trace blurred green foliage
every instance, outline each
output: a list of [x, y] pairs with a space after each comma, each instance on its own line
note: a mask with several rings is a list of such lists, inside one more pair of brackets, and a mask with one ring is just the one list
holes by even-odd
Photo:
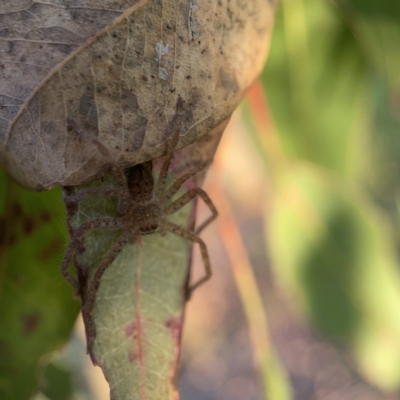
[[20, 187], [0, 170], [0, 349], [0, 399], [5, 400], [20, 400], [30, 398], [40, 388], [46, 389], [52, 376], [45, 376], [45, 368], [54, 350], [62, 348], [68, 338], [79, 311], [79, 302], [72, 297], [72, 290], [59, 274], [59, 267], [67, 239], [64, 207], [62, 203], [60, 190], [54, 190], [44, 193], [33, 193]]
[[398, 46], [400, 39], [400, 3], [395, 0], [382, 0], [378, 1], [370, 0], [335, 0], [342, 11], [344, 19], [356, 37], [360, 47], [373, 67], [385, 78], [392, 88], [396, 90], [400, 89], [400, 77], [398, 71], [398, 66], [400, 62], [400, 54], [398, 50]]
[[45, 374], [45, 379], [47, 383], [46, 387], [43, 389], [43, 393], [51, 400], [69, 400], [73, 399], [73, 386], [71, 380], [71, 376], [69, 372], [64, 370], [57, 366], [52, 363], [50, 363], [46, 369]]
[[357, 110], [365, 95], [366, 64], [351, 32], [341, 19], [338, 11], [325, 0], [284, 1], [276, 16], [276, 23], [267, 66], [263, 74], [263, 82], [268, 95], [270, 108], [279, 131], [279, 136], [287, 155], [312, 162], [328, 168], [342, 176], [348, 173], [348, 154], [353, 138], [350, 132], [357, 120], [358, 115]]
[[353, 354], [362, 373], [370, 382], [387, 390], [398, 390], [400, 386], [400, 279], [399, 269], [400, 237], [399, 231], [400, 104], [398, 100], [400, 24], [400, 4], [394, 1], [345, 0], [334, 2], [323, 0], [283, 0], [277, 14], [270, 56], [262, 77], [262, 82], [274, 121], [282, 163], [274, 163], [271, 154], [266, 155], [275, 186], [273, 205], [266, 222], [266, 231], [276, 273], [294, 300], [321, 330], [347, 346]]

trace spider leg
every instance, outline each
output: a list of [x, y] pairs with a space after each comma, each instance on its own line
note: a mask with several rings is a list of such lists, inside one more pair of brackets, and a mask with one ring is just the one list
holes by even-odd
[[71, 130], [73, 129], [83, 140], [96, 146], [101, 154], [109, 164], [111, 170], [115, 173], [119, 186], [126, 188], [126, 179], [123, 170], [117, 165], [108, 148], [106, 148], [96, 136], [79, 126], [72, 117], [67, 117], [67, 129]]
[[85, 297], [85, 302], [82, 308], [82, 312], [84, 315], [87, 322], [87, 338], [88, 342], [87, 347], [88, 354], [92, 349], [95, 336], [95, 327], [93, 322], [92, 313], [93, 308], [100, 282], [103, 275], [106, 270], [112, 263], [128, 242], [131, 241], [132, 234], [128, 232], [124, 232], [113, 245], [111, 249], [104, 258], [97, 269], [94, 275], [88, 291]]
[[81, 200], [87, 196], [98, 195], [106, 195], [116, 197], [118, 197], [123, 194], [124, 191], [119, 189], [105, 188], [100, 188], [92, 187], [90, 188], [83, 189], [78, 192], [78, 193], [70, 195], [65, 195], [63, 199], [66, 204], [76, 204], [80, 202]]
[[205, 271], [205, 275], [201, 278], [195, 283], [189, 287], [189, 296], [197, 288], [202, 284], [211, 278], [212, 272], [208, 253], [207, 248], [203, 240], [195, 233], [189, 230], [167, 221], [163, 221], [160, 225], [162, 228], [186, 239], [195, 243], [198, 243], [200, 247], [203, 262]]
[[123, 225], [117, 219], [109, 218], [98, 218], [100, 219], [90, 220], [86, 221], [77, 228], [72, 235], [71, 240], [61, 265], [60, 270], [63, 275], [67, 281], [71, 284], [73, 288], [75, 293], [79, 292], [79, 285], [76, 279], [71, 275], [69, 271], [69, 267], [76, 253], [77, 247], [84, 234], [87, 230], [99, 228], [114, 229], [122, 229]]
[[185, 182], [197, 173], [199, 172], [208, 166], [213, 161], [209, 161], [207, 162], [199, 163], [199, 164], [176, 180], [175, 181], [160, 197], [160, 201], [163, 202], [169, 200], [180, 188]]
[[79, 226], [75, 231], [73, 235], [73, 240], [80, 239], [87, 230], [92, 229], [111, 229], [115, 230], [122, 229], [124, 226], [122, 222], [117, 218], [113, 218], [107, 217], [109, 218], [99, 218], [86, 221]]
[[79, 289], [80, 289], [78, 281], [71, 275], [69, 271], [69, 267], [71, 263], [76, 252], [76, 246], [77, 240], [75, 241], [70, 243], [67, 250], [61, 265], [60, 270], [65, 279], [68, 281], [73, 288], [74, 294], [76, 297], [79, 293]]
[[156, 183], [155, 186], [154, 192], [156, 197], [158, 197], [161, 191], [165, 184], [167, 177], [172, 158], [173, 158], [175, 148], [179, 139], [179, 135], [180, 131], [178, 129], [177, 131], [173, 136], [169, 142], [167, 155], [163, 163]]
[[197, 196], [199, 196], [209, 208], [212, 213], [212, 215], [208, 218], [196, 229], [195, 234], [197, 235], [207, 226], [218, 216], [218, 212], [212, 201], [204, 190], [200, 188], [194, 188], [184, 194], [168, 206], [165, 210], [166, 215], [171, 215], [192, 200]]

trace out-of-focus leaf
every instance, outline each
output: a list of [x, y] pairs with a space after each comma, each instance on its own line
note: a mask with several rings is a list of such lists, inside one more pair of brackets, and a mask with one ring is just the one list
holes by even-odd
[[[283, 0], [273, 38], [270, 56], [263, 78], [279, 139], [283, 143], [279, 159], [285, 161], [272, 165], [271, 173], [277, 185], [272, 208], [268, 212], [267, 230], [276, 272], [314, 321], [327, 334], [341, 340], [352, 351], [363, 375], [372, 382], [384, 388], [393, 389], [400, 387], [400, 348], [398, 339], [400, 332], [400, 283], [397, 266], [396, 249], [387, 215], [373, 203], [367, 193], [360, 190], [354, 195], [359, 180], [353, 179], [361, 173], [363, 183], [374, 196], [374, 200], [385, 207], [393, 221], [398, 221], [396, 176], [397, 160], [397, 143], [396, 100], [392, 95], [392, 118], [388, 118], [388, 112], [384, 104], [388, 96], [380, 92], [380, 105], [374, 121], [374, 102], [371, 76], [360, 37], [348, 18], [329, 2], [320, 0]], [[363, 2], [371, 19], [380, 3]], [[387, 12], [375, 13], [379, 21], [389, 18]], [[375, 129], [368, 147], [366, 143], [370, 128]], [[268, 154], [269, 164], [275, 158]], [[381, 137], [382, 127], [387, 133]], [[384, 0], [383, 9], [389, 5]]]
[[70, 373], [60, 368], [51, 362], [47, 367], [45, 372], [44, 377], [46, 384], [46, 388], [42, 391], [49, 399], [54, 400], [73, 400], [73, 390]]
[[6, 400], [22, 400], [29, 399], [39, 387], [40, 371], [45, 364], [47, 354], [62, 346], [68, 338], [79, 309], [78, 301], [72, 299], [72, 291], [63, 280], [58, 269], [66, 240], [65, 223], [65, 216], [59, 190], [40, 194], [30, 192], [21, 188], [8, 178], [4, 172], [0, 172], [0, 329], [0, 398]]
[[293, 168], [280, 182], [279, 189], [275, 194], [267, 229], [274, 264], [283, 281], [308, 312], [314, 322], [328, 334], [349, 344], [362, 372], [373, 382], [388, 389], [399, 388], [400, 381], [400, 280], [394, 246], [382, 216], [358, 196], [352, 196], [328, 174], [297, 163]]
[[362, 185], [367, 188], [368, 192], [380, 208], [388, 215], [388, 219], [392, 225], [392, 232], [396, 239], [397, 247], [400, 255], [400, 156], [400, 119], [394, 103], [395, 99], [390, 96], [389, 89], [382, 79], [377, 78], [374, 83], [373, 98], [375, 102], [375, 108], [371, 114], [368, 134], [364, 150], [368, 153], [368, 157], [365, 157], [360, 172]]
[[[272, 345], [268, 330], [268, 321], [265, 309], [257, 282], [249, 258], [245, 249], [242, 237], [232, 213], [229, 201], [225, 199], [222, 192], [216, 192], [219, 200], [220, 211], [218, 223], [220, 235], [231, 264], [233, 275], [244, 309], [247, 318], [250, 340], [252, 345], [254, 366], [260, 378], [265, 399], [272, 399], [289, 400], [293, 399], [292, 390], [289, 380]], [[214, 192], [219, 189], [214, 188]]]
[[360, 45], [381, 74], [386, 77], [388, 83], [396, 89], [400, 89], [400, 76], [399, 72], [400, 58], [400, 54], [398, 47], [400, 40], [400, 2], [392, 0], [382, 0], [378, 1], [370, 0], [336, 0], [346, 16], [346, 21], [354, 32]]
[[325, 0], [299, 0], [293, 1], [283, 0], [276, 17], [276, 24], [272, 39], [270, 55], [262, 79], [269, 99], [270, 107], [280, 137], [287, 153], [291, 156], [307, 160], [329, 168], [342, 175], [346, 175], [351, 166], [348, 161], [349, 153], [352, 149], [354, 126], [358, 121], [359, 115], [358, 109], [365, 97], [365, 63], [355, 40], [334, 6]]

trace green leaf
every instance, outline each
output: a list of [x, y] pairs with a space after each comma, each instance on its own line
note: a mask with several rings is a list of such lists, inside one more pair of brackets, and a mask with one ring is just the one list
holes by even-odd
[[[92, 316], [95, 329], [93, 347], [91, 354], [94, 363], [101, 367], [110, 386], [111, 398], [115, 400], [124, 399], [140, 399], [147, 398], [157, 400], [176, 399], [178, 395], [175, 382], [181, 346], [181, 340], [191, 246], [191, 242], [170, 232], [163, 234], [156, 232], [141, 237], [126, 245], [105, 272], [101, 280], [92, 312]], [[90, 267], [90, 281], [101, 261], [105, 259], [111, 247], [123, 233], [105, 229], [91, 229], [84, 235], [84, 254], [77, 259], [78, 270]], [[84, 222], [102, 217], [117, 218], [118, 200], [107, 195], [86, 195], [69, 215], [73, 227], [79, 226]], [[189, 203], [167, 219], [180, 226], [190, 226], [193, 222], [194, 205]], [[114, 175], [110, 174], [79, 188], [76, 193], [85, 188], [117, 187]], [[92, 334], [89, 316], [83, 312], [88, 337], [90, 342]], [[166, 188], [172, 183], [174, 174], [170, 173]], [[184, 193], [182, 188], [173, 198]]]
[[[138, 399], [147, 398], [157, 400], [177, 399], [175, 383], [181, 344], [180, 339], [183, 326], [184, 300], [184, 285], [186, 280], [190, 246], [187, 241], [168, 232], [165, 236], [155, 234], [143, 237], [141, 246], [136, 243], [127, 245], [113, 264], [105, 273], [97, 297], [93, 314], [97, 334], [93, 351], [97, 362], [103, 369], [105, 375], [111, 386], [112, 399]], [[187, 220], [189, 210], [185, 210], [173, 220], [182, 226]]]
[[73, 400], [73, 390], [70, 373], [57, 366], [51, 363], [47, 367], [45, 373], [46, 388], [42, 392], [51, 400]]
[[382, 79], [376, 78], [372, 93], [375, 104], [375, 109], [371, 112], [370, 127], [365, 142], [364, 152], [369, 156], [365, 157], [359, 176], [361, 182], [373, 199], [376, 204], [387, 214], [388, 220], [392, 226], [392, 233], [396, 240], [397, 249], [400, 249], [400, 215], [399, 211], [400, 191], [400, 121], [397, 114], [396, 105], [389, 93], [389, 89]]
[[297, 163], [291, 171], [286, 174], [274, 199], [267, 230], [274, 264], [283, 281], [307, 311], [315, 323], [327, 334], [348, 344], [356, 357], [359, 367], [369, 380], [387, 389], [397, 389], [400, 383], [400, 282], [395, 249], [382, 216], [367, 202], [358, 196], [350, 194], [348, 187], [341, 186], [331, 175]]
[[399, 337], [400, 286], [398, 272], [398, 249], [392, 233], [399, 228], [398, 198], [398, 124], [396, 91], [390, 97], [381, 81], [371, 74], [370, 60], [374, 60], [396, 90], [398, 76], [397, 25], [400, 20], [395, 2], [341, 1], [341, 10], [325, 0], [283, 0], [277, 19], [270, 55], [263, 77], [263, 85], [267, 92], [279, 140], [282, 145], [278, 159], [284, 162], [272, 164], [271, 174], [276, 185], [274, 204], [268, 215], [267, 229], [277, 274], [314, 322], [328, 335], [341, 341], [353, 353], [363, 375], [376, 385], [392, 390], [400, 387], [400, 352]]
[[363, 56], [352, 34], [333, 5], [324, 0], [298, 0], [292, 1], [284, 0], [277, 14], [269, 58], [262, 77], [262, 82], [267, 94], [279, 137], [287, 154], [291, 157], [303, 159], [331, 169], [342, 176], [346, 176], [353, 166], [349, 161], [354, 143], [354, 127], [360, 120], [359, 108], [364, 105], [365, 97], [366, 67]]
[[0, 172], [0, 327], [0, 398], [6, 400], [20, 400], [29, 399], [39, 388], [42, 368], [46, 365], [46, 361], [51, 352], [61, 347], [66, 342], [79, 311], [79, 303], [72, 298], [72, 292], [59, 273], [59, 266], [66, 240], [65, 215], [59, 189], [43, 193], [34, 193], [21, 188], [8, 178], [4, 172]]
[[400, 75], [398, 71], [398, 67], [400, 63], [400, 54], [398, 50], [398, 44], [400, 41], [400, 2], [392, 0], [382, 0], [378, 1], [370, 0], [337, 0], [346, 17], [346, 21], [354, 32], [360, 45], [368, 56], [373, 64], [380, 73], [394, 89], [398, 90], [400, 87]]

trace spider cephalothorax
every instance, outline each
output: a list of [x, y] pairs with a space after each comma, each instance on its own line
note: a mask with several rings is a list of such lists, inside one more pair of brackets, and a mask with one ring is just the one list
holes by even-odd
[[151, 161], [126, 169], [124, 172], [126, 179], [128, 196], [121, 198], [118, 205], [118, 210], [124, 220], [124, 225], [134, 231], [140, 231], [141, 234], [149, 234], [158, 230], [160, 222], [164, 216], [163, 206], [158, 197], [155, 197], [154, 188], [154, 181]]
[[[94, 187], [83, 189], [75, 194], [66, 194], [64, 200], [67, 206], [78, 203], [88, 196], [106, 195], [118, 198], [118, 216], [114, 217], [91, 219], [86, 221], [71, 232], [71, 241], [61, 266], [62, 273], [80, 295], [82, 299], [82, 310], [89, 322], [88, 331], [88, 338], [94, 339], [94, 328], [91, 317], [92, 310], [101, 278], [105, 271], [111, 264], [127, 243], [133, 243], [140, 235], [149, 234], [158, 231], [162, 233], [169, 231], [188, 240], [199, 244], [206, 274], [189, 288], [189, 293], [211, 277], [211, 269], [206, 245], [198, 235], [209, 223], [217, 217], [217, 210], [208, 196], [201, 188], [193, 188], [172, 202], [170, 200], [178, 191], [186, 181], [205, 168], [209, 163], [199, 163], [179, 178], [169, 187], [165, 188], [168, 172], [175, 148], [179, 138], [179, 129], [170, 140], [167, 153], [156, 182], [153, 177], [153, 162], [149, 161], [123, 170], [114, 163], [110, 163], [110, 169], [115, 175], [117, 187], [99, 188]], [[83, 293], [74, 277], [69, 272], [69, 266], [82, 245], [84, 234], [90, 229], [102, 229], [120, 231], [120, 235], [98, 266], [91, 281]], [[194, 232], [170, 222], [166, 219], [197, 196], [201, 197], [213, 214], [197, 228]], [[111, 156], [101, 143], [95, 138], [90, 137], [89, 140], [98, 146], [102, 154], [111, 160]], [[82, 137], [87, 139], [88, 134], [70, 121], [73, 129]], [[92, 343], [88, 343], [89, 351]]]

